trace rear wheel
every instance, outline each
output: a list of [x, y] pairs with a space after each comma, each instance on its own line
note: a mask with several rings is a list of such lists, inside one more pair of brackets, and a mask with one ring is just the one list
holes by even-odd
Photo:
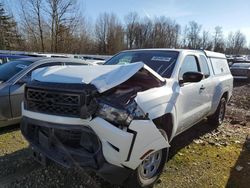
[[[139, 166], [128, 179], [124, 184], [124, 188], [149, 188], [153, 187], [153, 184], [157, 181], [161, 174], [164, 168], [164, 166], [168, 157], [169, 149], [170, 148], [165, 148], [151, 154], [143, 160], [141, 164]], [[161, 129], [160, 131], [165, 135], [163, 136], [167, 136], [165, 132], [163, 133]]]
[[210, 124], [215, 125], [221, 125], [223, 122], [225, 116], [226, 108], [226, 101], [225, 97], [222, 97], [218, 106], [214, 114], [208, 117], [208, 120]]

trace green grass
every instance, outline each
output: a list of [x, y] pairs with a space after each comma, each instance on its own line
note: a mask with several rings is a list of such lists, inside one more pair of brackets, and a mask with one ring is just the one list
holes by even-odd
[[222, 146], [218, 147], [207, 144], [206, 145], [196, 144], [192, 143], [189, 147], [182, 148], [166, 165], [166, 169], [161, 177], [161, 183], [155, 187], [226, 187], [232, 169], [236, 163], [239, 157], [243, 147], [239, 144], [234, 144], [227, 146]]

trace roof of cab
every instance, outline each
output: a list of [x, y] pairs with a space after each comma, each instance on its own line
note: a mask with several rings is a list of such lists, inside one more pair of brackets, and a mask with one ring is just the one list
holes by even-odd
[[146, 50], [152, 51], [156, 50], [157, 51], [171, 51], [182, 52], [187, 51], [198, 52], [203, 53], [208, 57], [221, 58], [226, 59], [226, 58], [225, 54], [220, 53], [216, 52], [209, 51], [205, 50], [201, 50], [197, 49], [198, 50], [192, 49], [183, 49], [167, 48], [148, 48], [146, 49], [136, 49], [128, 50], [124, 50], [124, 52], [129, 51], [148, 51]]
[[215, 52], [204, 50], [204, 54], [205, 53], [207, 57], [216, 58], [221, 58], [226, 59], [226, 58], [225, 54], [220, 53], [216, 52]]

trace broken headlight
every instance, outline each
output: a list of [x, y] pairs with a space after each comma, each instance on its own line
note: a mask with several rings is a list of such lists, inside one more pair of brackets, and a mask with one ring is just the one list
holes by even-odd
[[132, 102], [124, 107], [120, 107], [112, 105], [113, 104], [106, 103], [102, 101], [102, 102], [99, 103], [99, 109], [96, 115], [108, 121], [117, 125], [118, 126], [122, 125], [123, 126], [129, 126], [129, 125], [133, 119], [148, 119], [147, 114], [144, 113], [136, 103], [135, 101]]

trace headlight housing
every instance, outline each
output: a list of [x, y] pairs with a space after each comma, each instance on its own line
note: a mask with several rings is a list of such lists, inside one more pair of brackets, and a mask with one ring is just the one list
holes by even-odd
[[133, 119], [148, 119], [148, 117], [140, 108], [135, 101], [133, 101], [125, 106], [125, 107], [116, 106], [104, 101], [100, 101], [102, 102], [99, 102], [99, 109], [96, 115], [118, 126], [124, 126], [128, 127]]

